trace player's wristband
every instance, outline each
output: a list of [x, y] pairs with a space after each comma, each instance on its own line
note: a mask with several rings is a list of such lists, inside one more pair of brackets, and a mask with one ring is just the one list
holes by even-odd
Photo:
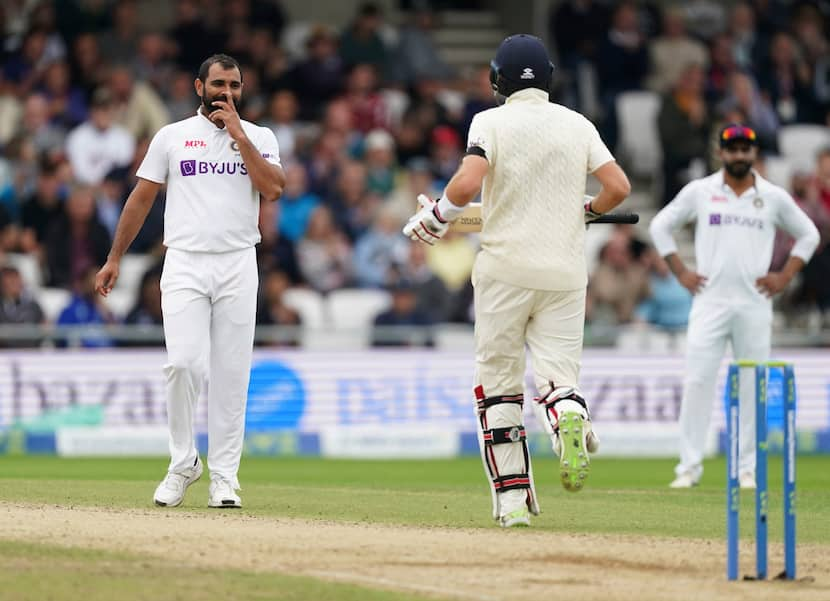
[[444, 194], [438, 201], [434, 207], [434, 214], [438, 220], [445, 223], [453, 221], [459, 217], [464, 211], [464, 207], [458, 206], [452, 203]]

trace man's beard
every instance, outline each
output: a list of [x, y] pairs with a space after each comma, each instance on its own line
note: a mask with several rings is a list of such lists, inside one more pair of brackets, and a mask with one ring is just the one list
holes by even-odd
[[[215, 96], [211, 98], [207, 98], [203, 92], [202, 98], [202, 105], [205, 113], [207, 115], [223, 107], [213, 104], [213, 102], [220, 101], [227, 101], [227, 96], [223, 93]], [[234, 105], [239, 113], [242, 104], [242, 98], [233, 98]]]
[[734, 161], [732, 162], [723, 164], [725, 169], [728, 174], [737, 179], [742, 179], [748, 175], [752, 166], [752, 162], [748, 161]]

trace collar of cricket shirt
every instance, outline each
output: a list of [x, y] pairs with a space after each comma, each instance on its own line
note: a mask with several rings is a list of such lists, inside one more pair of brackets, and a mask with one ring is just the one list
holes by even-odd
[[549, 100], [549, 92], [536, 88], [527, 88], [516, 91], [507, 98], [506, 103], [509, 103], [519, 101], [541, 101], [547, 103]]

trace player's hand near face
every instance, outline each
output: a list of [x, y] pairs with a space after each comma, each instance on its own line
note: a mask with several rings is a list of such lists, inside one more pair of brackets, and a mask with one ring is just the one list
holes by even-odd
[[95, 291], [102, 296], [106, 297], [115, 285], [119, 275], [119, 261], [109, 258], [96, 275], [95, 280]]
[[235, 140], [239, 141], [240, 138], [245, 136], [241, 123], [240, 117], [238, 113], [230, 93], [225, 93], [225, 100], [216, 100], [212, 102], [212, 106], [220, 107], [209, 114], [209, 119], [215, 123], [220, 122], [224, 123], [229, 135]]
[[403, 229], [403, 233], [413, 241], [419, 241], [427, 244], [432, 245], [445, 235], [449, 227], [449, 222], [440, 218], [436, 210], [436, 201], [430, 199], [421, 193], [418, 198], [421, 209], [414, 215], [409, 220]]
[[756, 280], [756, 285], [761, 293], [768, 297], [772, 297], [782, 291], [789, 283], [790, 279], [785, 273], [779, 272], [770, 272], [764, 276]]

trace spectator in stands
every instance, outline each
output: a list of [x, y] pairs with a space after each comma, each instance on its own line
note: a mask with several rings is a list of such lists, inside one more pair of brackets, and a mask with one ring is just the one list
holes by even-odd
[[586, 321], [624, 324], [632, 321], [636, 306], [648, 296], [648, 275], [644, 265], [633, 258], [629, 237], [615, 233], [600, 251], [599, 264], [590, 278], [587, 292]]
[[649, 50], [651, 68], [648, 83], [649, 88], [661, 94], [670, 93], [682, 76], [689, 65], [697, 65], [705, 69], [708, 65], [708, 51], [704, 45], [687, 34], [683, 14], [679, 8], [670, 7], [664, 12], [662, 34], [650, 43]]
[[[39, 304], [25, 285], [20, 273], [15, 267], [5, 266], [0, 269], [0, 325], [23, 325], [28, 324], [37, 325], [45, 323], [45, 316]], [[0, 338], [4, 347], [14, 347], [37, 346], [37, 338], [14, 339], [7, 334]]]
[[332, 208], [335, 220], [352, 242], [358, 239], [369, 227], [376, 209], [381, 205], [381, 199], [376, 195], [370, 194], [367, 189], [367, 170], [364, 164], [357, 161], [344, 161], [341, 166], [338, 175], [335, 189], [326, 201], [327, 205]]
[[644, 262], [648, 270], [648, 296], [636, 307], [636, 318], [642, 321], [664, 330], [677, 331], [684, 329], [687, 325], [692, 299], [691, 295], [686, 288], [682, 286], [670, 270], [667, 263], [650, 247], [644, 254]]
[[396, 133], [396, 152], [398, 164], [407, 164], [412, 160], [428, 156], [430, 150], [428, 133], [430, 130], [423, 127], [416, 113], [408, 112], [403, 118], [399, 128]]
[[281, 202], [277, 203], [260, 203], [259, 227], [262, 239], [257, 246], [257, 263], [261, 274], [276, 270], [286, 273], [294, 285], [300, 285], [303, 281], [299, 271], [294, 244], [279, 233], [276, 225], [280, 219]]
[[63, 61], [54, 61], [45, 70], [40, 91], [49, 103], [50, 122], [64, 130], [73, 128], [85, 120], [87, 116], [87, 103], [83, 90], [72, 83], [69, 65]]
[[345, 136], [338, 131], [328, 130], [322, 132], [315, 142], [306, 163], [309, 179], [310, 190], [323, 198], [333, 195], [335, 191], [337, 177], [342, 164], [347, 161], [346, 142]]
[[438, 188], [433, 179], [430, 166], [429, 160], [423, 157], [410, 159], [402, 173], [403, 177], [398, 179], [398, 185], [391, 195], [384, 202], [384, 206], [394, 211], [398, 219], [404, 223], [411, 217], [416, 198], [420, 194], [424, 194], [430, 198], [436, 198], [441, 195], [442, 189]]
[[[135, 301], [132, 308], [124, 319], [124, 324], [139, 326], [159, 326], [163, 324], [163, 317], [161, 303], [161, 283], [162, 266], [159, 264], [148, 269], [141, 278]], [[153, 346], [162, 345], [162, 337], [153, 340]]]
[[338, 288], [348, 287], [352, 279], [352, 250], [347, 237], [335, 223], [330, 208], [320, 204], [313, 212], [305, 236], [297, 243], [297, 259], [301, 274], [306, 282], [317, 291], [326, 293]]
[[389, 287], [392, 295], [392, 307], [375, 317], [372, 338], [372, 345], [377, 347], [384, 346], [434, 346], [433, 336], [431, 326], [433, 325], [432, 314], [421, 312], [417, 306], [417, 298], [413, 284], [405, 280], [400, 280]]
[[748, 74], [737, 71], [731, 76], [727, 95], [719, 106], [721, 112], [737, 109], [747, 116], [745, 123], [754, 129], [759, 139], [759, 145], [762, 152], [775, 150], [777, 146], [777, 132], [779, 124], [777, 115], [767, 99], [759, 92], [755, 80]]
[[617, 141], [617, 125], [615, 99], [617, 95], [625, 91], [641, 89], [644, 79], [648, 72], [649, 64], [648, 50], [644, 34], [640, 29], [636, 6], [630, 2], [622, 2], [616, 8], [613, 14], [610, 28], [600, 47], [597, 66], [601, 92], [601, 101], [605, 117], [601, 129], [606, 145], [611, 149], [615, 148]]
[[731, 77], [738, 70], [734, 57], [731, 38], [725, 34], [719, 34], [712, 39], [709, 50], [710, 64], [707, 75], [706, 96], [709, 103], [720, 102], [728, 92]]
[[96, 192], [96, 212], [98, 220], [106, 229], [111, 239], [114, 237], [115, 231], [127, 194], [126, 182], [128, 173], [124, 168], [117, 168], [112, 170], [107, 174]]
[[[262, 290], [258, 300], [258, 306], [256, 316], [256, 325], [261, 326], [300, 326], [302, 322], [299, 314], [292, 308], [286, 305], [284, 301], [284, 294], [291, 286], [291, 281], [288, 275], [282, 271], [272, 270], [265, 275], [261, 286]], [[263, 338], [272, 343], [289, 343], [295, 345], [299, 342], [295, 332], [291, 332], [291, 335], [267, 335]]]
[[411, 85], [422, 79], [428, 78], [447, 79], [454, 77], [454, 71], [439, 55], [431, 34], [435, 24], [434, 13], [421, 4], [411, 15], [410, 22], [400, 32], [398, 45], [394, 60], [395, 67], [394, 72], [395, 79], [405, 85]]
[[99, 35], [99, 43], [102, 53], [110, 60], [114, 62], [125, 63], [134, 59], [139, 47], [139, 17], [135, 0], [118, 0], [112, 8], [112, 26]]
[[462, 158], [462, 142], [460, 137], [454, 129], [444, 124], [435, 128], [432, 132], [431, 138], [430, 155], [432, 172], [436, 182], [436, 186], [440, 188], [445, 187], [457, 168]]
[[268, 127], [275, 133], [279, 146], [281, 159], [285, 162], [292, 160], [295, 156], [299, 133], [299, 126], [297, 119], [299, 108], [296, 96], [291, 90], [281, 90], [276, 92], [271, 96], [269, 104], [268, 118], [263, 122], [263, 126]]
[[433, 271], [427, 263], [426, 245], [418, 243], [409, 243], [408, 252], [401, 263], [395, 269], [398, 278], [412, 283], [416, 296], [416, 310], [429, 315], [438, 323], [450, 320], [454, 299], [444, 283]]
[[442, 239], [441, 243], [427, 248], [427, 261], [430, 268], [441, 280], [452, 294], [458, 292], [470, 279], [477, 250], [477, 242], [467, 235], [454, 232], [450, 230]]
[[22, 204], [21, 215], [22, 230], [20, 243], [20, 247], [23, 252], [40, 254], [49, 229], [63, 217], [63, 208], [62, 204], [66, 196], [66, 186], [61, 177], [61, 164], [42, 160], [35, 190], [25, 198]]
[[36, 93], [28, 96], [24, 101], [21, 127], [19, 135], [31, 141], [38, 154], [48, 153], [52, 154], [63, 147], [67, 130], [60, 124], [51, 122], [49, 101], [44, 95]]
[[4, 78], [2, 69], [0, 69], [0, 148], [7, 144], [17, 132], [22, 113], [22, 105], [19, 99], [17, 98]]
[[48, 271], [47, 285], [55, 287], [67, 287], [74, 282], [81, 282], [91, 268], [94, 277], [96, 266], [105, 264], [110, 245], [110, 237], [106, 229], [97, 219], [93, 187], [80, 185], [74, 188], [67, 199], [62, 217], [50, 227], [44, 244]]
[[291, 75], [293, 85], [300, 102], [301, 118], [305, 120], [319, 119], [322, 114], [324, 105], [342, 91], [345, 77], [344, 65], [337, 51], [337, 40], [325, 26], [314, 26], [306, 43], [308, 57], [296, 65]]
[[397, 172], [395, 165], [395, 145], [394, 138], [386, 131], [382, 129], [374, 129], [365, 137], [365, 153], [364, 158], [367, 168], [367, 191], [385, 198], [394, 190]]
[[108, 78], [108, 87], [112, 97], [113, 121], [127, 130], [135, 139], [146, 138], [151, 138], [157, 131], [170, 122], [170, 116], [161, 98], [149, 84], [136, 80], [128, 66], [122, 64], [114, 66], [110, 71]]
[[[132, 61], [131, 66], [136, 80], [145, 82], [152, 86], [155, 91], [160, 94], [166, 94], [176, 71], [173, 64], [170, 60], [171, 48], [174, 44], [159, 32], [148, 32], [141, 36], [137, 54], [127, 60]], [[192, 77], [187, 81], [190, 85], [189, 90], [191, 97], [193, 92], [192, 85]], [[178, 120], [175, 116], [171, 116], [172, 121]]]
[[135, 147], [135, 139], [129, 131], [114, 123], [114, 110], [112, 93], [107, 88], [99, 88], [92, 97], [89, 120], [72, 130], [67, 138], [66, 151], [76, 179], [81, 183], [95, 185], [99, 184], [107, 173], [117, 167], [125, 167], [133, 161]]
[[473, 116], [477, 113], [497, 106], [497, 102], [493, 92], [492, 85], [490, 81], [490, 70], [488, 65], [478, 67], [475, 71], [474, 75], [471, 79], [464, 106], [460, 130], [463, 138], [466, 140], [469, 129]]
[[813, 185], [817, 191], [819, 201], [826, 210], [830, 212], [830, 148], [825, 148], [820, 151], [816, 159], [816, 164], [815, 177]]
[[352, 127], [360, 133], [365, 134], [374, 129], [379, 128], [385, 129], [389, 127], [389, 116], [384, 100], [377, 90], [377, 73], [375, 67], [369, 64], [359, 64], [352, 67], [347, 77], [344, 98], [348, 105], [352, 115]]
[[572, 78], [577, 72], [580, 65], [587, 62], [596, 63], [599, 48], [606, 34], [609, 20], [608, 8], [603, 3], [592, 0], [565, 0], [556, 5], [550, 16], [548, 29], [551, 39], [555, 40], [560, 65]]
[[205, 17], [207, 16], [197, 0], [180, 0], [176, 3], [175, 22], [167, 37], [174, 42], [177, 49], [175, 53], [177, 63], [179, 67], [189, 73], [197, 72], [199, 67], [205, 56], [209, 56], [219, 48], [224, 48], [224, 36], [209, 26]]
[[102, 326], [115, 323], [115, 319], [111, 312], [104, 306], [103, 298], [95, 292], [95, 278], [97, 271], [97, 266], [93, 264], [74, 275], [73, 284], [73, 295], [69, 303], [61, 312], [56, 321], [56, 326], [84, 326], [79, 334], [62, 337], [56, 340], [58, 346], [73, 346], [78, 345], [89, 348], [113, 346], [113, 341]]
[[[166, 90], [167, 94], [165, 101], [166, 108], [172, 122], [180, 121], [193, 115], [195, 106], [193, 94], [193, 79], [191, 75], [183, 71], [176, 71], [172, 75], [169, 81], [169, 88]], [[280, 152], [282, 156], [282, 147], [280, 144]]]
[[83, 88], [87, 96], [91, 96], [96, 89], [103, 85], [106, 74], [106, 63], [101, 53], [96, 36], [88, 31], [78, 35], [73, 41], [72, 65], [73, 69], [72, 80], [74, 84]]
[[380, 34], [380, 27], [382, 23], [382, 13], [378, 5], [372, 2], [366, 2], [359, 7], [356, 17], [340, 38], [340, 56], [347, 66], [362, 64], [371, 64], [382, 77], [386, 74], [387, 66], [388, 51]]
[[285, 162], [285, 183], [282, 196], [279, 203], [279, 223], [275, 224], [281, 236], [295, 243], [305, 235], [311, 215], [320, 203], [320, 197], [309, 191], [308, 180], [306, 170], [302, 164], [294, 162]]
[[810, 65], [805, 61], [790, 34], [780, 31], [772, 37], [768, 57], [760, 71], [759, 86], [768, 97], [777, 115], [779, 123], [785, 125], [797, 122], [815, 122], [820, 117], [813, 90], [813, 74]]
[[661, 200], [663, 204], [668, 203], [689, 180], [688, 171], [692, 161], [698, 160], [703, 164], [707, 155], [709, 120], [704, 94], [705, 75], [701, 64], [690, 63], [682, 72], [671, 93], [664, 96], [657, 121], [663, 156], [663, 192]]
[[3, 66], [4, 78], [18, 97], [23, 97], [33, 90], [40, 84], [46, 68], [54, 57], [50, 58], [46, 53], [48, 39], [46, 32], [41, 29], [35, 28], [28, 31], [24, 37], [20, 49], [7, 58]]
[[357, 241], [354, 248], [354, 271], [357, 284], [362, 287], [373, 288], [381, 288], [391, 284], [395, 265], [401, 263], [408, 253], [408, 241], [400, 235], [401, 222], [393, 212], [382, 207], [376, 214], [371, 226]]
[[733, 51], [737, 65], [742, 69], [748, 71], [753, 71], [761, 64], [763, 53], [766, 47], [766, 41], [756, 27], [756, 18], [754, 8], [747, 2], [743, 1], [735, 4], [731, 10], [729, 25], [729, 34], [733, 41]]

